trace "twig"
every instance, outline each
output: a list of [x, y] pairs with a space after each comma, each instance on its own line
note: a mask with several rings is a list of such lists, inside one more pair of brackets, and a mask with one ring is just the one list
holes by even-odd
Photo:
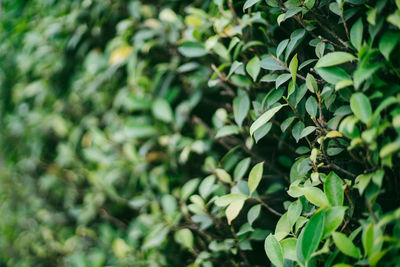
[[371, 205], [367, 199], [365, 199], [365, 203], [369, 212], [374, 220], [377, 225], [379, 222], [379, 221], [374, 212]]
[[218, 138], [216, 138], [213, 132], [207, 124], [203, 122], [200, 118], [194, 115], [192, 118], [193, 122], [198, 124], [202, 126], [207, 132], [210, 137], [215, 140], [223, 146], [228, 150], [230, 150], [232, 147], [225, 143], [222, 139]]
[[348, 28], [347, 23], [344, 17], [343, 10], [341, 10], [340, 15], [342, 21], [345, 29], [346, 35], [348, 39], [349, 40], [350, 40], [350, 36]]
[[229, 82], [229, 79], [219, 71], [217, 67], [213, 64], [212, 63], [211, 67], [217, 74], [218, 78], [222, 81], [222, 85], [225, 89], [226, 90], [226, 94], [234, 97], [236, 95], [234, 91], [226, 84], [223, 82]]
[[228, 3], [228, 7], [230, 10], [234, 19], [234, 23], [237, 25], [241, 24], [240, 23], [238, 19], [237, 15], [234, 9], [232, 4], [232, 0], [228, 0], [227, 5]]
[[[290, 69], [281, 61], [277, 58], [271, 54], [270, 55], [278, 64], [284, 68], [289, 72], [290, 72]], [[305, 81], [306, 79], [305, 77], [297, 73], [296, 72], [296, 76], [301, 79]]]
[[280, 217], [283, 215], [277, 211], [276, 210], [272, 208], [266, 203], [261, 199], [257, 197], [250, 197], [253, 199], [257, 201], [258, 202], [268, 210], [272, 213]]
[[104, 208], [100, 208], [99, 211], [101, 217], [108, 221], [109, 221], [114, 224], [119, 228], [124, 229], [126, 229], [126, 224], [117, 218], [110, 215], [108, 213]]
[[330, 164], [324, 166], [320, 166], [319, 168], [326, 169], [332, 169], [340, 172], [346, 175], [351, 177], [352, 178], [356, 178], [356, 175], [340, 167], [334, 163], [330, 163]]

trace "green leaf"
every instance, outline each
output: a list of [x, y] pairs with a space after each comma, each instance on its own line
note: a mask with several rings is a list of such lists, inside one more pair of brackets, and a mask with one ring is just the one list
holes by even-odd
[[294, 8], [290, 8], [285, 14], [284, 20], [285, 18], [285, 20], [291, 17], [292, 17], [303, 10], [302, 9], [301, 7], [296, 7]]
[[178, 49], [178, 50], [183, 56], [191, 58], [196, 57], [200, 57], [205, 55], [208, 53], [204, 45], [204, 44], [196, 42], [184, 42]]
[[303, 207], [301, 202], [299, 199], [294, 202], [290, 204], [288, 210], [287, 214], [288, 220], [290, 225], [294, 225], [297, 220], [301, 214]]
[[388, 60], [389, 61], [391, 53], [396, 46], [400, 39], [398, 34], [394, 34], [396, 33], [386, 31], [381, 38], [379, 42], [379, 51], [383, 54], [387, 61]]
[[246, 70], [252, 78], [254, 82], [255, 82], [260, 72], [260, 59], [256, 56], [250, 60], [246, 66]]
[[278, 6], [277, 0], [266, 0], [266, 2], [269, 6], [274, 7], [279, 7], [279, 4]]
[[232, 181], [230, 174], [228, 173], [223, 169], [218, 168], [218, 169], [215, 170], [215, 173], [218, 178], [223, 182], [227, 183], [231, 183]]
[[354, 86], [357, 90], [359, 87], [362, 83], [363, 82], [372, 76], [382, 65], [383, 64], [372, 64], [370, 65], [365, 67], [361, 67], [357, 68], [353, 75], [354, 79]]
[[142, 249], [145, 250], [159, 246], [165, 239], [170, 231], [169, 227], [166, 226], [162, 224], [157, 224], [156, 226], [152, 228], [150, 233], [147, 234], [143, 241]]
[[304, 128], [301, 133], [300, 138], [300, 139], [305, 137], [309, 135], [310, 134], [315, 131], [316, 127], [314, 126], [309, 126], [305, 128]]
[[259, 184], [262, 178], [263, 172], [263, 166], [264, 162], [260, 162], [254, 166], [250, 172], [248, 181], [248, 185], [250, 190], [250, 194], [251, 194], [255, 191]]
[[341, 225], [344, 218], [346, 207], [331, 207], [327, 212], [325, 218], [325, 222], [323, 234], [323, 238], [327, 237], [329, 235], [334, 231]]
[[209, 175], [208, 177], [204, 178], [204, 180], [200, 183], [199, 188], [199, 192], [202, 198], [207, 198], [214, 190], [214, 186], [213, 188], [216, 179], [215, 175]]
[[281, 41], [277, 47], [276, 53], [277, 55], [277, 57], [278, 59], [283, 52], [287, 46], [287, 45], [289, 41], [289, 39], [284, 39], [286, 40]]
[[343, 183], [339, 176], [337, 176], [334, 172], [330, 172], [326, 179], [325, 183], [324, 184], [324, 190], [327, 197], [327, 198], [332, 206], [343, 206], [344, 196]]
[[227, 77], [229, 78], [242, 64], [243, 66], [243, 63], [242, 62], [234, 61], [232, 64]]
[[[282, 87], [279, 88], [275, 90], [271, 90], [270, 93], [268, 93], [265, 99], [265, 102], [264, 107], [265, 105], [268, 107], [272, 107], [272, 105], [273, 105], [281, 99], [284, 93], [286, 88]], [[290, 77], [290, 74], [289, 75]]]
[[300, 140], [302, 131], [303, 131], [304, 127], [305, 127], [303, 122], [299, 121], [293, 126], [292, 130], [292, 134], [296, 141], [297, 143]]
[[317, 64], [315, 66], [316, 68], [327, 67], [338, 65], [349, 61], [355, 60], [357, 58], [352, 55], [346, 52], [333, 52], [328, 54], [327, 54], [318, 60]]
[[347, 72], [343, 69], [338, 67], [326, 67], [322, 68], [316, 68], [316, 70], [321, 77], [326, 81], [329, 83], [334, 84], [335, 84], [343, 80], [350, 80], [351, 78]]
[[259, 204], [254, 206], [248, 211], [247, 218], [248, 222], [251, 226], [253, 223], [258, 217], [260, 213], [261, 209], [261, 204]]
[[176, 232], [175, 231], [174, 237], [175, 241], [185, 247], [189, 249], [193, 249], [193, 240], [194, 240], [192, 232], [189, 229], [185, 228], [183, 229], [181, 229]]
[[281, 216], [276, 225], [275, 230], [275, 236], [278, 241], [282, 240], [284, 238], [291, 232], [292, 228], [292, 227], [289, 223], [288, 219], [287, 212]]
[[234, 180], [239, 180], [243, 178], [247, 171], [249, 167], [251, 162], [251, 158], [249, 157], [240, 161], [236, 166], [234, 170]]
[[274, 235], [270, 234], [265, 240], [264, 248], [266, 253], [266, 254], [271, 262], [273, 264], [278, 267], [283, 267], [283, 253], [282, 248], [278, 241], [277, 240]]
[[215, 205], [219, 206], [220, 207], [224, 207], [230, 204], [235, 201], [242, 200], [244, 200], [243, 201], [247, 199], [247, 196], [243, 194], [237, 193], [230, 193], [232, 194], [224, 195], [222, 196], [217, 198], [215, 201]]
[[229, 226], [233, 220], [238, 216], [240, 212], [243, 207], [245, 200], [237, 200], [229, 204], [229, 205], [225, 212], [227, 219]]
[[292, 59], [289, 65], [289, 68], [292, 78], [294, 84], [296, 81], [296, 77], [297, 73], [298, 63], [297, 54], [295, 54], [295, 55]]
[[385, 157], [390, 155], [400, 150], [400, 138], [395, 141], [387, 144], [380, 150], [380, 154], [379, 154], [381, 158], [385, 158]]
[[305, 261], [308, 261], [311, 257], [312, 254], [318, 247], [322, 237], [325, 220], [325, 211], [321, 210], [313, 215], [305, 227], [303, 236], [301, 242], [301, 251]]
[[197, 179], [192, 179], [185, 183], [181, 190], [180, 199], [184, 201], [195, 191], [200, 181], [200, 180], [196, 178]]
[[298, 29], [294, 31], [293, 31], [290, 36], [290, 40], [286, 49], [285, 57], [285, 61], [287, 61], [290, 55], [302, 41], [304, 39], [306, 32], [306, 30], [302, 29]]
[[288, 238], [281, 241], [280, 242], [283, 252], [283, 256], [286, 260], [287, 259], [294, 261], [297, 261], [296, 249], [297, 243], [297, 239], [293, 238]]
[[290, 117], [284, 120], [281, 124], [281, 128], [282, 132], [285, 132], [287, 129], [295, 119], [297, 117], [292, 116], [294, 117]]
[[372, 221], [364, 230], [362, 236], [362, 241], [365, 253], [369, 257], [374, 253], [373, 249], [375, 240], [374, 239], [374, 224]]
[[272, 126], [272, 122], [268, 122], [262, 126], [254, 132], [254, 139], [256, 143], [266, 135], [267, 135], [270, 130], [271, 130]]
[[368, 174], [362, 174], [356, 177], [356, 184], [359, 191], [360, 195], [362, 195], [364, 191], [370, 182], [372, 178], [372, 174], [370, 173]]
[[362, 18], [359, 18], [355, 24], [352, 27], [350, 31], [350, 40], [353, 46], [354, 46], [359, 52], [362, 44], [363, 30], [364, 27], [363, 26]]
[[234, 125], [226, 125], [228, 126], [224, 126], [218, 130], [215, 137], [217, 138], [226, 137], [224, 136], [234, 135], [239, 133], [240, 129], [238, 126]]
[[244, 5], [243, 7], [243, 11], [251, 7], [259, 2], [261, 0], [247, 0]]
[[395, 12], [387, 17], [387, 21], [391, 23], [396, 26], [400, 29], [400, 9], [397, 9]]
[[313, 93], [319, 92], [318, 91], [318, 86], [316, 81], [313, 75], [309, 73], [308, 73], [306, 77], [306, 85], [309, 90]]
[[291, 74], [287, 73], [286, 73], [279, 75], [276, 79], [275, 84], [275, 88], [278, 88], [287, 81], [291, 78]]
[[169, 104], [165, 99], [159, 98], [155, 100], [152, 106], [152, 111], [154, 116], [158, 119], [165, 122], [171, 122], [173, 119], [173, 112]]
[[314, 205], [319, 207], [322, 206], [328, 206], [329, 204], [329, 202], [325, 194], [318, 188], [309, 186], [307, 187], [302, 188], [302, 191], [309, 202], [310, 202]]
[[307, 60], [300, 64], [299, 69], [300, 70], [312, 63], [318, 60], [316, 59], [310, 59], [308, 60]]
[[273, 73], [271, 74], [267, 74], [263, 76], [262, 77], [260, 80], [260, 82], [272, 82], [276, 81], [276, 80], [278, 76], [278, 75]]
[[283, 67], [275, 60], [270, 56], [269, 55], [264, 57], [263, 57], [260, 63], [261, 68], [269, 70], [285, 70], [285, 68]]
[[250, 101], [248, 96], [246, 95], [248, 94], [243, 94], [243, 95], [236, 97], [233, 101], [233, 109], [234, 117], [235, 121], [239, 127], [242, 127], [243, 122], [247, 115], [250, 108]]
[[306, 106], [306, 110], [310, 116], [315, 117], [316, 117], [318, 110], [318, 104], [316, 100], [313, 96], [310, 96], [307, 100], [305, 106]]
[[254, 132], [259, 128], [270, 120], [281, 108], [285, 106], [286, 105], [280, 105], [271, 109], [270, 109], [264, 113], [251, 125], [250, 130], [250, 135], [253, 136]]
[[359, 248], [355, 246], [351, 240], [344, 234], [339, 232], [333, 232], [332, 234], [333, 240], [335, 244], [342, 253], [346, 255], [357, 259], [361, 257], [361, 253]]
[[372, 114], [372, 110], [370, 102], [367, 96], [366, 96], [362, 93], [356, 93], [351, 96], [350, 102], [350, 106], [353, 112], [357, 118], [366, 124], [368, 123], [370, 119]]
[[353, 85], [355, 83], [351, 80], [343, 80], [338, 82], [337, 82], [335, 86], [335, 90], [337, 91], [346, 87]]

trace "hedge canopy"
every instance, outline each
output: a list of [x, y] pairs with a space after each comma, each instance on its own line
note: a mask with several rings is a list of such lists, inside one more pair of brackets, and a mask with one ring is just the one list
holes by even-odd
[[0, 266], [188, 266], [197, 267], [232, 266], [396, 266], [400, 264], [400, 54], [400, 0], [204, 0], [183, 1], [163, 0], [5, 0], [0, 3]]

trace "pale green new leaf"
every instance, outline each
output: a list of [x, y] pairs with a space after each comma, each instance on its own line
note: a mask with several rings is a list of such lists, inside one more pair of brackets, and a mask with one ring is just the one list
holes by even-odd
[[273, 264], [278, 267], [283, 267], [283, 253], [282, 248], [278, 241], [277, 240], [274, 235], [270, 234], [265, 240], [264, 248], [267, 255], [272, 264]]

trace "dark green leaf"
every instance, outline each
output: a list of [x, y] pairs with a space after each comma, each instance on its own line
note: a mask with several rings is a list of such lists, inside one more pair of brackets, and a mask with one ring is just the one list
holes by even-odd
[[306, 109], [309, 115], [313, 117], [316, 117], [318, 110], [318, 104], [316, 100], [313, 96], [311, 96], [307, 99], [306, 104]]
[[321, 210], [313, 215], [305, 227], [303, 236], [301, 241], [302, 255], [304, 257], [305, 261], [309, 260], [312, 254], [318, 247], [322, 237], [325, 220], [325, 211]]

